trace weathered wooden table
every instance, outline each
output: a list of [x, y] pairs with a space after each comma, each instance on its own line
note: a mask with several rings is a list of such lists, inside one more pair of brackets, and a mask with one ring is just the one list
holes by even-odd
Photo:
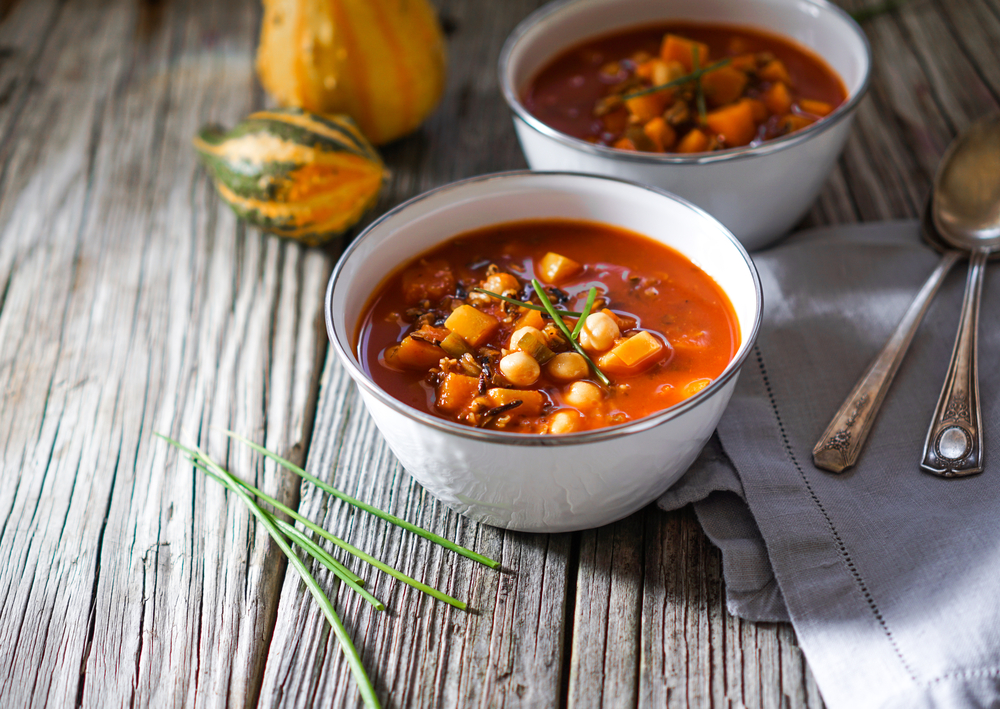
[[[155, 430], [202, 442], [229, 465], [383, 560], [467, 600], [474, 611], [461, 613], [376, 573], [362, 572], [390, 609], [376, 614], [343, 590], [335, 601], [387, 706], [468, 706], [819, 707], [822, 703], [790, 626], [750, 624], [726, 615], [719, 556], [688, 511], [670, 515], [652, 507], [609, 527], [577, 534], [529, 535], [478, 526], [446, 510], [409, 479], [388, 451], [326, 344], [320, 300], [339, 249], [306, 249], [245, 227], [220, 203], [191, 151], [190, 138], [205, 121], [232, 123], [266, 102], [252, 69], [261, 8], [244, 0], [2, 0], [0, 9], [0, 705], [20, 706], [351, 706], [359, 700], [343, 658], [316, 606], [241, 505], [195, 471], [152, 435]], [[803, 226], [918, 216], [940, 154], [957, 129], [997, 106], [1000, 95], [1000, 0], [914, 0], [900, 9], [864, 22], [876, 55], [874, 81], [842, 159]], [[542, 0], [439, 0], [450, 41], [450, 80], [443, 104], [419, 133], [383, 149], [394, 176], [376, 212], [427, 189], [466, 176], [524, 166], [496, 80], [495, 61], [507, 32]], [[302, 462], [351, 493], [502, 560], [502, 572], [489, 571], [319, 496], [209, 428], [234, 428]], [[842, 0], [853, 11], [874, 0]]]

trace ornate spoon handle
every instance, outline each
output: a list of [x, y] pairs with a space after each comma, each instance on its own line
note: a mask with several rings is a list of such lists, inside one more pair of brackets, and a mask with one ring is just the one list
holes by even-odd
[[839, 474], [855, 464], [886, 394], [929, 305], [948, 272], [961, 257], [959, 251], [947, 251], [921, 289], [881, 351], [843, 403], [813, 449], [813, 460], [817, 467]]
[[980, 298], [989, 251], [978, 249], [972, 253], [959, 326], [949, 368], [926, 439], [921, 467], [928, 472], [945, 477], [963, 476], [983, 472], [983, 447], [978, 382], [978, 322]]

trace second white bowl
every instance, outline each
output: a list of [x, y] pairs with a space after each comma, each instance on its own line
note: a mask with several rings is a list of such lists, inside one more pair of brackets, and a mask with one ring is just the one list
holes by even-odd
[[[868, 86], [871, 62], [870, 48], [862, 30], [845, 11], [823, 0], [564, 0], [546, 5], [525, 19], [508, 38], [500, 57], [500, 83], [506, 100], [513, 112], [515, 128], [529, 167], [539, 170], [565, 170], [620, 177], [669, 190], [701, 206], [727, 226], [749, 250], [765, 247], [787, 233], [809, 208], [824, 183], [844, 145], [857, 106]], [[669, 20], [686, 20], [748, 26], [790, 38], [821, 56], [842, 78], [849, 94], [846, 102], [827, 118], [795, 133], [760, 145], [692, 155], [636, 153], [595, 145], [554, 130], [530, 114], [520, 101], [526, 86], [554, 56], [588, 39], [622, 29]]]

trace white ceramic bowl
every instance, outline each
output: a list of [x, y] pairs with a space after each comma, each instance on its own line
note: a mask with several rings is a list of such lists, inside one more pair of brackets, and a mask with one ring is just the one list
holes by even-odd
[[[501, 89], [514, 115], [515, 128], [529, 166], [538, 170], [564, 170], [615, 176], [667, 189], [701, 206], [727, 226], [749, 250], [760, 248], [776, 241], [802, 217], [819, 192], [844, 145], [856, 108], [869, 83], [871, 55], [866, 36], [854, 20], [843, 10], [823, 0], [562, 0], [545, 5], [521, 22], [508, 39], [501, 54], [499, 66]], [[532, 116], [520, 101], [526, 86], [540, 69], [561, 52], [590, 38], [622, 29], [671, 19], [702, 21], [754, 27], [793, 39], [822, 57], [840, 75], [848, 91], [848, 100], [828, 117], [804, 129], [758, 146], [690, 155], [636, 153], [595, 145], [556, 131]]]
[[[328, 334], [341, 361], [359, 387], [364, 402], [391, 449], [416, 481], [453, 509], [482, 523], [525, 531], [550, 532], [590, 528], [617, 520], [653, 501], [688, 468], [709, 438], [730, 398], [741, 366], [756, 338], [762, 311], [760, 283], [751, 259], [730, 232], [703, 211], [674, 196], [654, 188], [599, 176], [521, 171], [474, 178], [432, 190], [390, 211], [362, 233], [341, 258], [329, 282], [325, 306]], [[488, 431], [453, 423], [413, 409], [388, 395], [371, 380], [360, 364], [354, 341], [355, 330], [373, 289], [403, 263], [462, 232], [504, 222], [541, 218], [583, 219], [615, 225], [649, 236], [680, 251], [715, 279], [730, 297], [738, 317], [742, 342], [732, 362], [712, 384], [693, 397], [669, 409], [628, 424], [586, 432], [557, 436]]]

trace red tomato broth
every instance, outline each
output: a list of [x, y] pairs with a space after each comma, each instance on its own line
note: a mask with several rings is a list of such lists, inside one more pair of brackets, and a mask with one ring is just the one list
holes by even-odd
[[[395, 368], [386, 363], [386, 352], [415, 328], [404, 297], [404, 280], [417, 269], [445, 287], [461, 284], [460, 296], [481, 284], [491, 263], [523, 282], [537, 276], [537, 263], [546, 252], [556, 252], [584, 264], [582, 272], [557, 286], [570, 297], [561, 308], [581, 311], [589, 288], [595, 285], [614, 313], [635, 318], [638, 330], [646, 330], [667, 343], [656, 362], [641, 372], [612, 378], [599, 414], [580, 417], [576, 430], [586, 430], [633, 421], [669, 407], [693, 394], [690, 383], [708, 384], [724, 371], [740, 345], [739, 323], [728, 297], [712, 279], [683, 255], [645, 236], [603, 224], [565, 220], [544, 220], [507, 223], [461, 234], [399, 268], [376, 288], [358, 325], [355, 340], [360, 363], [372, 379], [391, 396], [413, 408], [445, 419], [462, 422], [457, 415], [448, 415], [437, 408], [436, 374]], [[543, 392], [545, 404], [541, 416], [510, 416], [502, 430], [526, 433], [546, 433], [552, 414], [567, 407], [564, 400], [566, 386], [551, 379], [543, 368], [541, 376], [529, 389]], [[504, 321], [488, 345], [506, 351], [515, 325]], [[476, 307], [502, 319], [505, 305], [494, 298]], [[440, 276], [440, 262], [450, 265], [452, 279]], [[599, 383], [591, 369], [583, 381]], [[567, 317], [571, 329], [575, 320]], [[406, 284], [412, 289], [413, 277]]]
[[[785, 64], [798, 98], [822, 102], [835, 108], [847, 100], [847, 91], [840, 77], [816, 54], [787, 38], [752, 28], [730, 25], [675, 21], [620, 31], [591, 39], [561, 53], [540, 70], [529, 83], [522, 100], [529, 112], [550, 127], [574, 137], [612, 147], [623, 136], [625, 125], [608, 127], [604, 119], [594, 114], [595, 105], [612, 92], [615, 85], [634, 75], [635, 65], [630, 59], [640, 51], [658, 57], [665, 34], [674, 34], [709, 46], [709, 58], [700, 64], [704, 67], [723, 58], [768, 51]], [[751, 145], [777, 137], [781, 132], [773, 116]], [[612, 62], [621, 62], [624, 69], [617, 75], [602, 74], [601, 69]], [[760, 98], [760, 92], [753, 86], [746, 91], [749, 97]], [[805, 115], [796, 104], [792, 113]], [[739, 51], [734, 51], [734, 41], [739, 44]], [[618, 110], [610, 118], [618, 118]]]

